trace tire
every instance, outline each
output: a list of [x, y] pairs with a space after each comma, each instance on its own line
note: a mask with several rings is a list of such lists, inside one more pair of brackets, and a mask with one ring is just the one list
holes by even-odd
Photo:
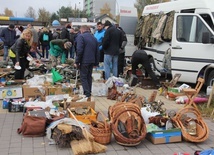
[[206, 83], [207, 86], [212, 86], [214, 82], [214, 70], [212, 70], [209, 75]]

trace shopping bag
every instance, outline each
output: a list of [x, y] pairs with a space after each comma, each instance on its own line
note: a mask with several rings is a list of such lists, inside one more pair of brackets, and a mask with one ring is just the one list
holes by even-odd
[[63, 79], [63, 77], [57, 72], [59, 71], [56, 71], [53, 67], [51, 71], [52, 75], [53, 83], [59, 81]]

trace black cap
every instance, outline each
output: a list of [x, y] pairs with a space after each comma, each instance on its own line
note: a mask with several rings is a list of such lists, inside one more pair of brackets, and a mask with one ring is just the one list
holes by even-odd
[[9, 28], [14, 29], [15, 28], [14, 24], [9, 24]]
[[111, 22], [107, 20], [104, 25], [104, 27], [107, 26], [112, 26]]

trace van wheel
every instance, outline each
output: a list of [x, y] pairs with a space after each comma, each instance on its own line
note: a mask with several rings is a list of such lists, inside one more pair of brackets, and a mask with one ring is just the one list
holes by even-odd
[[214, 82], [214, 70], [212, 70], [209, 75], [208, 78], [207, 82], [206, 83], [207, 86], [212, 86]]

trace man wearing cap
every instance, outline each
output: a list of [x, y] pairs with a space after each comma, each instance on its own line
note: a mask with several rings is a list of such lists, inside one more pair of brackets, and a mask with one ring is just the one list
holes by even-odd
[[52, 67], [54, 67], [58, 65], [59, 64], [64, 64], [66, 60], [66, 52], [71, 49], [72, 43], [70, 42], [66, 39], [56, 39], [51, 41], [50, 42], [50, 58], [52, 62]]
[[16, 32], [14, 28], [16, 27], [12, 24], [11, 23], [8, 27], [8, 28], [3, 29], [0, 35], [0, 39], [4, 42], [4, 55], [3, 60], [6, 61], [8, 56], [8, 49], [15, 43], [16, 39]]
[[118, 75], [118, 60], [119, 50], [122, 44], [122, 34], [120, 31], [119, 32], [115, 26], [114, 26], [107, 20], [104, 25], [104, 26], [106, 30], [102, 43], [102, 44], [104, 51], [104, 62], [105, 80], [106, 80], [110, 77], [111, 71], [112, 69], [113, 75], [113, 76], [117, 77]]

